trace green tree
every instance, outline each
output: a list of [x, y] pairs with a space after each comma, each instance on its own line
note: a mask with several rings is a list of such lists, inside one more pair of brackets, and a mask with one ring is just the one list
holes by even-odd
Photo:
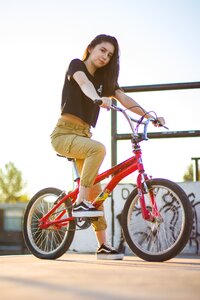
[[[183, 181], [193, 181], [194, 179], [194, 175], [193, 164], [190, 164], [187, 169], [183, 177]], [[199, 179], [200, 177], [200, 169], [199, 171]]]
[[25, 202], [28, 201], [28, 197], [29, 196], [24, 193], [24, 189], [26, 185], [22, 178], [22, 173], [15, 167], [14, 163], [10, 162], [5, 165], [5, 166], [4, 170], [0, 168], [0, 202], [9, 203], [21, 202]]

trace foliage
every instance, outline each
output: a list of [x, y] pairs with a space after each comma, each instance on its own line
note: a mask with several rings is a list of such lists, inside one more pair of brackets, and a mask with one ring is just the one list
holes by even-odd
[[12, 162], [8, 162], [5, 166], [4, 170], [0, 168], [0, 202], [9, 203], [21, 202], [25, 202], [28, 201], [28, 196], [24, 193], [24, 189], [26, 185], [22, 178], [22, 174], [20, 170], [18, 170]]
[[[193, 164], [190, 164], [187, 169], [183, 177], [183, 181], [193, 181], [194, 179], [194, 177]], [[199, 171], [199, 179], [200, 177], [200, 169]]]

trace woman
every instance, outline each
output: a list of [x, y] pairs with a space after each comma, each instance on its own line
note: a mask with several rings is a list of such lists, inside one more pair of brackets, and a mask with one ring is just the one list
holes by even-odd
[[[91, 203], [101, 193], [101, 188], [99, 184], [93, 185], [96, 176], [106, 153], [105, 146], [101, 143], [91, 139], [90, 126], [95, 127], [98, 118], [100, 107], [104, 108], [109, 109], [111, 105], [111, 97], [116, 99], [125, 107], [138, 114], [147, 118], [152, 118], [152, 116], [139, 106], [132, 98], [128, 96], [120, 89], [118, 84], [119, 64], [119, 49], [117, 40], [111, 36], [102, 34], [95, 37], [85, 50], [83, 60], [76, 59], [72, 60], [67, 71], [62, 94], [61, 115], [51, 137], [53, 149], [60, 154], [71, 158], [75, 158], [77, 167], [80, 175], [80, 185], [79, 194], [73, 210], [73, 216], [78, 217], [98, 217], [98, 221], [94, 221], [92, 224], [95, 231], [99, 246], [97, 253], [97, 258], [106, 259], [122, 259], [123, 255], [107, 245], [106, 244], [106, 221], [104, 217], [103, 206], [97, 210]], [[97, 99], [103, 100], [101, 106], [99, 106], [93, 102]], [[165, 122], [163, 118], [158, 118], [158, 122], [163, 125]]]

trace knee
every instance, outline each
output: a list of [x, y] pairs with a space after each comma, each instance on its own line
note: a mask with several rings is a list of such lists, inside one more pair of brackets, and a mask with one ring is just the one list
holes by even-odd
[[101, 143], [98, 143], [97, 148], [98, 149], [96, 149], [99, 154], [100, 155], [104, 158], [106, 154], [106, 150], [105, 146]]
[[99, 217], [97, 221], [93, 221], [92, 224], [92, 226], [95, 232], [97, 231], [101, 231], [106, 229], [107, 228], [107, 224], [104, 216], [100, 217]]

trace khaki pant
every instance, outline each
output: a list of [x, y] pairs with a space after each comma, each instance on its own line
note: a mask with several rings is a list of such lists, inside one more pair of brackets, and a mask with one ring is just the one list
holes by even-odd
[[[91, 139], [92, 134], [91, 134], [89, 125], [77, 125], [65, 120], [61, 117], [58, 121], [56, 126], [54, 130], [51, 135], [51, 139], [52, 145], [55, 151], [60, 154], [67, 157], [74, 158], [76, 162], [77, 168], [79, 172], [80, 178], [80, 182], [81, 186], [89, 187], [93, 189], [91, 189], [91, 193], [97, 196], [101, 190], [100, 185], [93, 186], [96, 177], [99, 169], [104, 158], [106, 153], [105, 146], [101, 143], [97, 141]], [[93, 222], [93, 226], [95, 231], [104, 230], [106, 227], [106, 222], [104, 217], [99, 217], [97, 221]], [[103, 210], [103, 207], [98, 208]]]

